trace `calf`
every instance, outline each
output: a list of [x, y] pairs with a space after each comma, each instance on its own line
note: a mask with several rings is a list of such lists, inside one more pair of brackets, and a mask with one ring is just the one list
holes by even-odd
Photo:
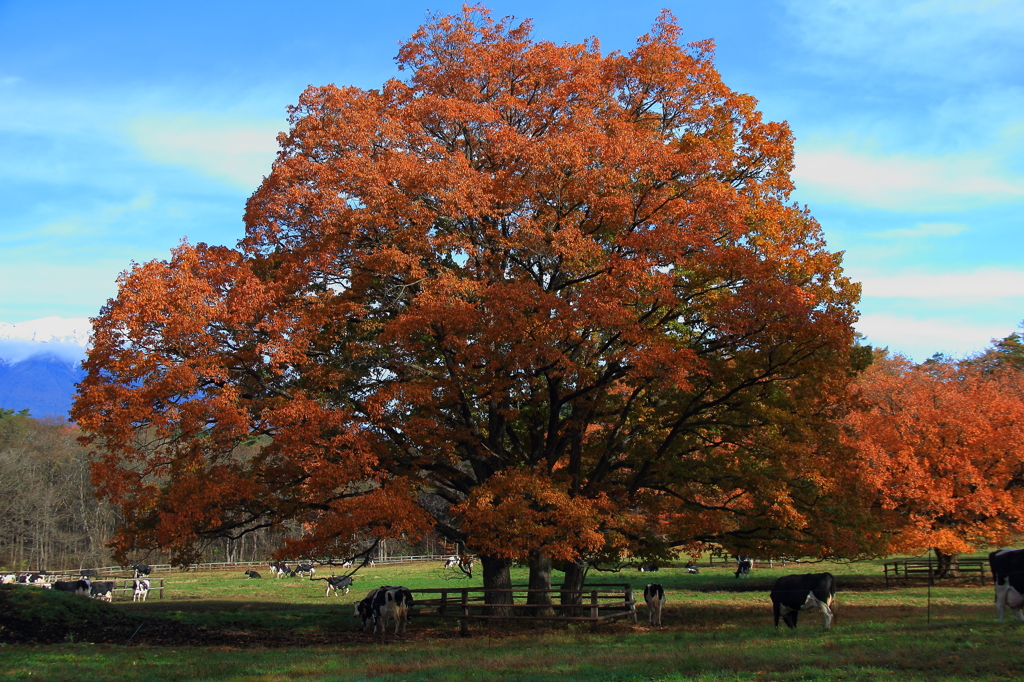
[[1004, 618], [1005, 609], [1008, 605], [1019, 619], [1024, 621], [1024, 550], [1002, 549], [989, 554], [989, 561], [995, 583], [995, 601], [998, 619], [1001, 623]]
[[85, 596], [89, 596], [91, 591], [91, 582], [87, 579], [81, 579], [76, 581], [57, 581], [52, 584], [52, 589]]
[[150, 590], [150, 581], [146, 579], [133, 580], [133, 602], [140, 601], [145, 602]]
[[149, 576], [152, 569], [149, 565], [138, 564], [133, 566], [134, 572], [133, 578], [140, 578], [144, 576]]
[[329, 596], [332, 589], [336, 595], [338, 590], [341, 589], [343, 595], [347, 595], [353, 582], [353, 578], [350, 576], [331, 576], [326, 578], [327, 584], [327, 589], [324, 597]]
[[798, 615], [801, 610], [820, 609], [824, 617], [824, 629], [829, 630], [833, 617], [832, 608], [834, 604], [836, 585], [834, 577], [829, 573], [799, 574], [780, 577], [775, 583], [770, 595], [772, 601], [775, 627], [778, 628], [780, 615], [789, 628], [796, 629]]
[[93, 598], [100, 599], [108, 602], [108, 603], [112, 601], [112, 596], [115, 585], [115, 581], [93, 581], [90, 586], [90, 596]]
[[258, 572], [253, 570], [246, 570], [244, 573], [248, 578], [253, 579], [261, 579], [262, 575]]
[[665, 592], [661, 584], [647, 584], [644, 590], [644, 598], [647, 608], [649, 624], [653, 626], [662, 626], [662, 612], [663, 606], [666, 600]]

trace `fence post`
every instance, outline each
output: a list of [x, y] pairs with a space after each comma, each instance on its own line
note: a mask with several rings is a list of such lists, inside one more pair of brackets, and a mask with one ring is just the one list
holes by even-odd
[[631, 585], [627, 585], [625, 593], [625, 600], [629, 609], [631, 620], [633, 624], [637, 624], [637, 618], [636, 603]]
[[441, 604], [439, 610], [439, 615], [444, 615], [446, 609], [447, 593], [446, 591], [441, 591]]
[[590, 611], [592, 620], [591, 623], [591, 630], [596, 632], [599, 621], [598, 593], [597, 590], [593, 590], [591, 594], [591, 607]]
[[462, 616], [460, 619], [460, 635], [464, 637], [468, 635], [468, 589], [464, 587], [461, 591], [461, 612]]
[[160, 600], [164, 598], [164, 578], [160, 578], [159, 596]]

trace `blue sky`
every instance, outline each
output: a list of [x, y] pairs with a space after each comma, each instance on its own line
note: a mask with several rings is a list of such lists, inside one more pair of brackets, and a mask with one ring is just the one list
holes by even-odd
[[[957, 2], [787, 0], [698, 2], [490, 2], [494, 14], [533, 18], [536, 38], [572, 43], [597, 35], [604, 50], [629, 50], [665, 5], [675, 13], [688, 39], [716, 39], [719, 69], [729, 87], [758, 97], [767, 119], [788, 120], [797, 138], [796, 201], [808, 204], [823, 226], [831, 249], [844, 250], [847, 272], [865, 286], [859, 328], [871, 342], [924, 359], [935, 352], [970, 353], [1018, 329], [1024, 310], [1024, 0]], [[55, 2], [0, 0], [0, 321], [12, 323], [48, 316], [91, 317], [116, 290], [115, 277], [132, 263], [163, 257], [182, 239], [232, 245], [242, 235], [242, 206], [270, 167], [288, 107], [307, 85], [332, 83], [374, 88], [393, 75], [396, 48], [432, 11], [457, 12], [460, 2], [191, 2]]]

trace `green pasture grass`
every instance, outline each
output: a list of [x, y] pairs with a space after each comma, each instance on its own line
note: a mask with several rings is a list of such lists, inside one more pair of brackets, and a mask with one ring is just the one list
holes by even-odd
[[[642, 604], [639, 625], [621, 621], [603, 626], [593, 635], [587, 626], [471, 624], [469, 638], [458, 637], [458, 620], [416, 619], [405, 638], [359, 636], [334, 644], [267, 646], [239, 649], [222, 646], [148, 646], [96, 644], [0, 645], [0, 682], [27, 680], [273, 682], [288, 680], [555, 680], [675, 682], [681, 680], [999, 680], [1024, 678], [1024, 657], [1019, 653], [1024, 623], [995, 621], [992, 587], [964, 582], [937, 585], [929, 591], [925, 585], [886, 588], [878, 580], [881, 564], [854, 564], [800, 564], [753, 571], [752, 578], [735, 580], [730, 566], [701, 567], [701, 575], [689, 575], [681, 568], [663, 569], [654, 575], [631, 571], [591, 574], [587, 583], [630, 582], [638, 593], [647, 581], [665, 584], [669, 597], [662, 628], [649, 628]], [[240, 572], [166, 573], [166, 599], [113, 604], [121, 614], [160, 617], [222, 630], [307, 633], [312, 637], [355, 628], [351, 605], [372, 588], [384, 584], [454, 589], [479, 586], [479, 575], [472, 580], [444, 580], [431, 564], [407, 564], [364, 569], [356, 574], [356, 589], [346, 597], [324, 597], [325, 582], [297, 578], [249, 580]], [[825, 571], [835, 574], [840, 588], [834, 629], [824, 633], [819, 613], [803, 613], [798, 631], [773, 629], [767, 591], [778, 574]], [[514, 569], [513, 583], [526, 584], [526, 570]]]

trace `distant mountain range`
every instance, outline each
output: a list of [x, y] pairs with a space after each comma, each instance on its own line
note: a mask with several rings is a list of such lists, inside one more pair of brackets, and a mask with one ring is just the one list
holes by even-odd
[[31, 416], [67, 418], [75, 390], [75, 384], [85, 376], [80, 364], [84, 357], [92, 329], [87, 318], [70, 318], [48, 317], [41, 319], [11, 324], [0, 322], [0, 407], [17, 411], [28, 409]]

